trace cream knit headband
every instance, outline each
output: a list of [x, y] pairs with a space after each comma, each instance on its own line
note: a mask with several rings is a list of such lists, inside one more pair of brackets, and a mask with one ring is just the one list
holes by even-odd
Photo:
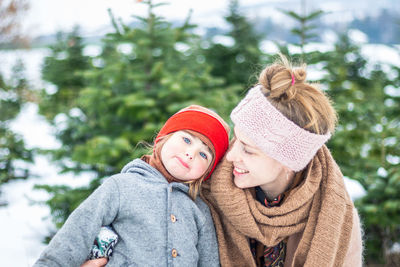
[[259, 85], [252, 88], [241, 102], [235, 107], [230, 116], [233, 123], [265, 153], [279, 162], [296, 172], [304, 169], [322, 145], [331, 137], [330, 133], [322, 135], [312, 133], [300, 127], [288, 119], [271, 104], [264, 95], [261, 90], [262, 86]]

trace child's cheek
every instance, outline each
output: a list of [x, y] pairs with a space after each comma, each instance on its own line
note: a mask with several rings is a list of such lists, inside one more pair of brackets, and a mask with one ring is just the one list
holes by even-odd
[[193, 175], [196, 176], [200, 176], [202, 174], [204, 166], [203, 168], [203, 162], [199, 161], [201, 160], [196, 160], [196, 164], [193, 169]]
[[204, 173], [208, 168], [209, 164], [208, 161], [203, 161], [201, 165], [201, 173], [204, 174]]

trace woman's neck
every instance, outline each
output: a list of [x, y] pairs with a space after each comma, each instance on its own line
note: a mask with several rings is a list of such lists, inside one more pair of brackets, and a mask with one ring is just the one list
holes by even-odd
[[280, 195], [285, 192], [287, 187], [282, 188], [284, 189], [278, 188], [271, 189], [269, 188], [264, 188], [267, 186], [263, 185], [262, 184], [261, 188], [265, 194], [268, 200], [268, 201], [272, 201], [278, 197]]
[[291, 172], [286, 177], [286, 173], [283, 174], [276, 178], [274, 182], [262, 185], [260, 185], [261, 190], [262, 189], [266, 196], [269, 201], [273, 201], [275, 199], [280, 195], [288, 190], [293, 182], [294, 178], [294, 174], [295, 173]]

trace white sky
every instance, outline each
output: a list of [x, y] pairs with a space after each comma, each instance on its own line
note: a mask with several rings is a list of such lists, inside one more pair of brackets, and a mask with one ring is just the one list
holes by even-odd
[[[85, 32], [95, 32], [103, 26], [110, 26], [110, 20], [106, 9], [111, 8], [116, 18], [122, 18], [124, 22], [131, 22], [131, 15], [145, 15], [147, 11], [147, 6], [135, 0], [30, 0], [30, 9], [23, 19], [23, 27], [26, 33], [33, 37], [44, 34], [51, 34], [60, 30], [65, 31], [71, 31], [73, 26], [79, 24]], [[348, 2], [347, 0], [326, 0], [322, 2], [317, 0], [239, 0], [239, 7], [250, 17], [269, 17], [275, 19], [283, 17], [282, 13], [277, 10], [277, 7], [287, 10], [292, 10], [297, 12], [301, 11], [300, 7], [302, 2], [306, 2], [307, 12], [318, 8], [331, 13], [324, 15], [325, 20], [348, 20], [355, 16], [365, 15], [366, 12], [370, 14], [382, 7], [390, 8], [394, 10], [400, 10], [400, 1], [396, 0], [361, 0]], [[169, 4], [155, 9], [156, 14], [162, 15], [168, 19], [182, 19], [186, 17], [190, 9], [193, 9], [192, 22], [204, 26], [209, 26], [220, 25], [224, 23], [223, 16], [227, 14], [229, 0], [152, 0], [155, 4], [162, 1]], [[369, 8], [372, 4], [376, 7], [373, 9]], [[286, 17], [285, 23], [289, 22]]]
[[[126, 22], [130, 21], [132, 15], [145, 15], [147, 11], [146, 5], [135, 0], [67, 0], [35, 0], [30, 2], [31, 7], [24, 22], [24, 27], [32, 36], [53, 33], [59, 30], [70, 31], [74, 25], [79, 24], [84, 29], [91, 31], [96, 30], [99, 26], [110, 25], [110, 21], [107, 9], [111, 8], [115, 16], [121, 18]], [[193, 18], [204, 16], [209, 13], [213, 13], [214, 15], [221, 14], [227, 9], [228, 0], [221, 0], [217, 1], [203, 0], [192, 1], [188, 0], [168, 0], [170, 4], [160, 7], [155, 10], [156, 14], [161, 14], [167, 18], [185, 18], [192, 7], [193, 11]], [[253, 2], [259, 2], [259, 0], [247, 0], [246, 4]], [[157, 0], [152, 2], [158, 3], [161, 1]]]
[[[140, 3], [136, 0], [32, 0], [30, 3], [30, 9], [24, 18], [23, 29], [33, 37], [44, 34], [51, 34], [60, 30], [65, 31], [71, 31], [73, 26], [79, 24], [83, 30], [90, 33], [99, 29], [99, 27], [110, 25], [110, 21], [107, 9], [111, 8], [115, 17], [122, 18], [124, 22], [131, 22], [131, 15], [145, 15], [147, 11], [147, 5]], [[169, 4], [156, 8], [155, 13], [163, 16], [168, 19], [181, 19], [186, 18], [190, 9], [193, 9], [192, 22], [204, 26], [210, 26], [219, 25], [224, 23], [223, 17], [227, 14], [228, 10], [229, 0], [152, 0], [155, 3], [165, 2]], [[300, 11], [300, 2], [305, 1], [310, 10], [318, 7], [319, 0], [239, 0], [239, 6], [246, 14], [252, 17], [262, 17], [279, 18], [283, 17], [282, 13], [276, 10], [277, 7], [298, 11]], [[321, 7], [322, 9], [337, 10], [343, 7], [339, 2], [344, 0], [327, 0]]]

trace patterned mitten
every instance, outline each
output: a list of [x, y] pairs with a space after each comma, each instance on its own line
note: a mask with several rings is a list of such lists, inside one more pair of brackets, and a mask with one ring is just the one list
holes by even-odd
[[105, 257], [107, 257], [107, 258], [111, 256], [114, 248], [118, 240], [118, 236], [113, 230], [110, 226], [102, 226], [100, 232], [94, 242], [93, 246], [91, 250], [88, 258], [89, 260], [94, 259]]

